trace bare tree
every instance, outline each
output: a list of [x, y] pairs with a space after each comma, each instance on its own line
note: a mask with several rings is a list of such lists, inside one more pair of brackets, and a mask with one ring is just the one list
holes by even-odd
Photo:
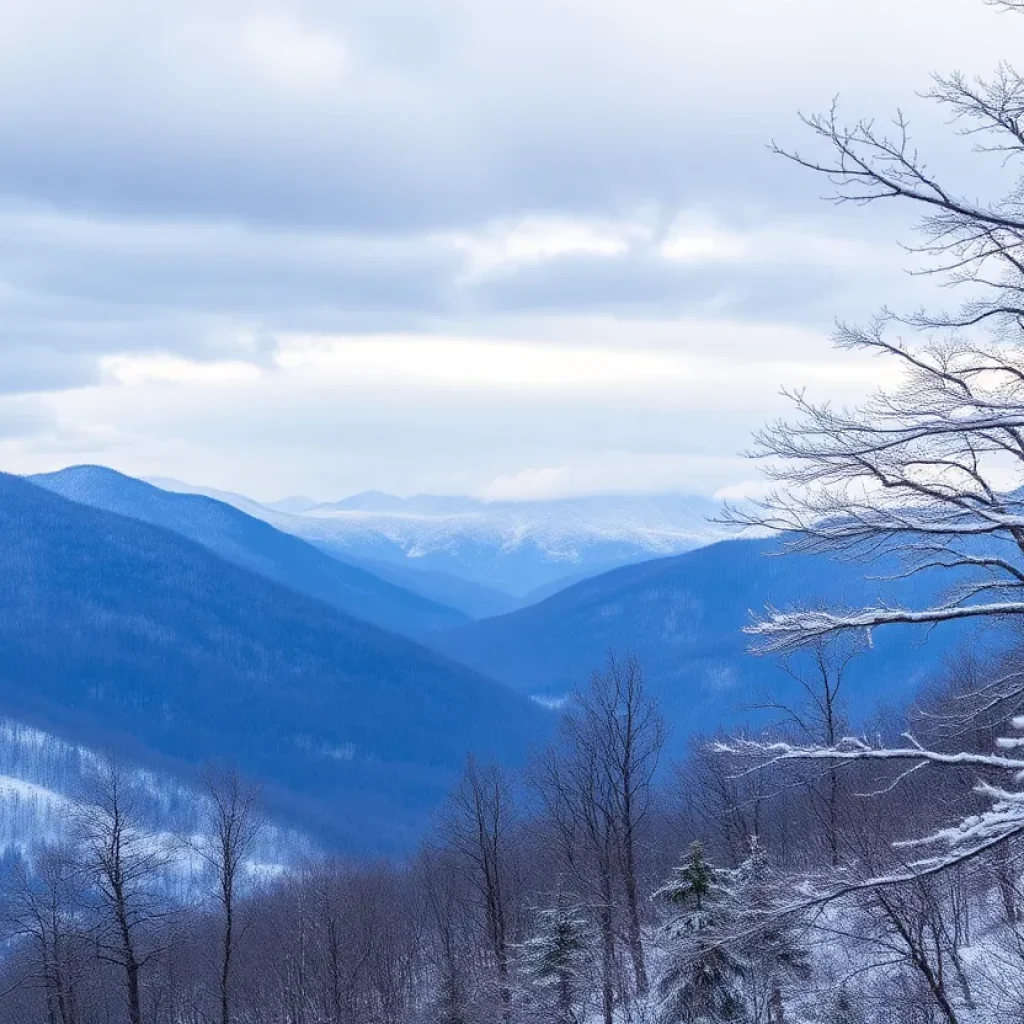
[[665, 738], [664, 722], [655, 703], [647, 692], [642, 668], [637, 658], [631, 655], [621, 661], [610, 655], [605, 670], [594, 674], [588, 687], [576, 697], [576, 730], [580, 741], [593, 746], [598, 759], [599, 770], [605, 773], [626, 904], [629, 948], [637, 993], [647, 992], [648, 981], [641, 924], [638, 855], [640, 836], [651, 803], [651, 786]]
[[124, 994], [130, 1024], [142, 1024], [142, 977], [145, 970], [161, 952], [161, 946], [152, 933], [156, 925], [167, 917], [169, 912], [165, 888], [172, 857], [165, 843], [145, 829], [136, 807], [131, 783], [125, 772], [114, 762], [101, 767], [95, 799], [78, 814], [78, 829], [83, 871], [99, 903], [95, 936], [97, 953], [100, 958], [118, 967], [123, 973]]
[[533, 781], [541, 796], [559, 846], [563, 865], [596, 917], [600, 944], [600, 975], [602, 1018], [604, 1024], [613, 1024], [616, 992], [615, 876], [617, 862], [617, 836], [615, 818], [615, 795], [612, 790], [612, 780], [602, 763], [600, 744], [592, 733], [583, 727], [579, 719], [568, 715], [564, 722], [561, 745], [547, 752], [534, 766]]
[[[835, 746], [844, 735], [845, 723], [841, 693], [848, 668], [863, 646], [844, 633], [816, 638], [800, 650], [791, 652], [782, 659], [782, 668], [798, 687], [798, 698], [795, 702], [777, 698], [768, 698], [758, 707], [783, 714], [783, 724], [794, 729], [806, 741], [829, 747]], [[839, 764], [832, 762], [826, 765], [823, 779], [813, 779], [808, 789], [812, 796], [812, 807], [820, 816], [832, 866], [839, 866], [840, 812], [841, 781]]]
[[[967, 286], [968, 298], [952, 312], [897, 315], [885, 309], [867, 326], [839, 325], [834, 338], [838, 347], [877, 355], [891, 361], [900, 381], [852, 410], [814, 402], [802, 390], [785, 392], [795, 405], [796, 419], [774, 423], [757, 434], [752, 455], [765, 461], [767, 474], [781, 486], [767, 499], [731, 512], [732, 521], [785, 533], [792, 549], [831, 552], [864, 559], [898, 558], [902, 576], [930, 570], [949, 575], [948, 593], [928, 606], [771, 610], [750, 629], [763, 651], [780, 652], [838, 630], [862, 630], [892, 623], [923, 623], [1024, 613], [1024, 453], [1024, 181], [1014, 174], [1002, 195], [979, 201], [932, 173], [910, 140], [907, 119], [899, 113], [888, 132], [870, 120], [843, 125], [834, 104], [828, 113], [802, 119], [824, 151], [814, 156], [776, 146], [776, 152], [829, 180], [837, 201], [862, 205], [894, 200], [922, 211], [918, 243], [910, 248], [920, 261], [920, 270], [951, 286]], [[1004, 63], [990, 80], [971, 80], [958, 73], [934, 78], [929, 97], [943, 107], [980, 153], [996, 153], [1008, 168], [1024, 151], [1024, 79]], [[919, 341], [902, 336], [899, 332], [917, 332]], [[1013, 1], [997, 5], [1024, 10]]]
[[79, 982], [85, 967], [85, 937], [81, 933], [75, 918], [81, 906], [81, 880], [70, 851], [64, 848], [41, 849], [35, 858], [32, 871], [21, 861], [15, 868], [6, 908], [10, 940], [26, 940], [31, 954], [29, 983], [44, 990], [48, 1024], [79, 1024]]
[[456, 871], [447, 852], [429, 848], [422, 850], [415, 867], [417, 881], [423, 894], [434, 941], [432, 960], [434, 965], [433, 978], [440, 1024], [467, 1024], [471, 1000], [469, 970], [470, 957], [466, 956], [466, 943], [474, 938], [466, 920], [465, 902], [461, 897], [461, 874]]
[[483, 908], [486, 932], [496, 968], [502, 1019], [507, 1022], [511, 1016], [510, 955], [510, 905], [515, 885], [515, 869], [512, 850], [514, 813], [510, 784], [498, 765], [482, 766], [471, 755], [467, 760], [462, 777], [450, 800], [443, 828], [445, 840], [471, 865], [473, 882]]
[[239, 885], [244, 873], [246, 860], [252, 853], [263, 825], [263, 819], [260, 808], [260, 792], [257, 787], [245, 785], [234, 770], [209, 770], [202, 776], [209, 808], [208, 834], [189, 844], [215, 872], [217, 898], [223, 917], [223, 927], [220, 954], [219, 990], [220, 1024], [230, 1024], [231, 971], [237, 943], [236, 912]]

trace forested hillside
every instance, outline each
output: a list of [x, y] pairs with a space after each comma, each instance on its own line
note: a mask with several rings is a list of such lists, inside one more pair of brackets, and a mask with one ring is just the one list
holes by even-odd
[[[432, 641], [449, 655], [523, 692], [556, 701], [564, 698], [604, 661], [609, 651], [631, 651], [643, 662], [651, 687], [661, 700], [676, 742], [683, 746], [691, 733], [759, 718], [749, 710], [770, 694], [783, 701], [799, 689], [781, 658], [751, 658], [743, 629], [768, 607], [859, 605], [880, 602], [896, 606], [926, 602], [947, 590], [952, 579], [934, 572], [891, 580], [897, 564], [890, 559], [871, 565], [825, 553], [782, 556], [777, 540], [728, 540], [679, 556], [620, 568], [574, 585], [537, 604], [503, 616], [482, 620], [438, 636]], [[982, 648], [1000, 643], [999, 629], [978, 630], [965, 626], [928, 634], [910, 628], [877, 634], [850, 666], [848, 684], [852, 705], [863, 722], [882, 704], [899, 705], [912, 698], [925, 679], [971, 634]]]
[[[158, 1020], [212, 1018], [225, 998], [233, 1021], [474, 1022], [733, 1022], [821, 1024], [974, 1023], [1011, 1020], [1022, 1004], [1019, 944], [1022, 908], [1015, 853], [959, 860], [940, 873], [916, 868], [899, 842], [938, 834], [937, 842], [913, 846], [911, 857], [948, 859], [947, 827], [967, 838], [985, 803], [972, 793], [973, 772], [934, 763], [924, 771], [860, 759], [865, 750], [851, 743], [820, 765], [784, 758], [771, 764], [751, 745], [703, 746], [675, 765], [671, 786], [657, 786], [653, 772], [663, 744], [662, 721], [636, 663], [611, 663], [574, 701], [556, 742], [521, 774], [468, 762], [432, 832], [414, 856], [396, 863], [318, 858], [269, 874], [257, 855], [264, 827], [253, 790], [219, 779], [184, 842], [154, 831], [138, 813], [139, 790], [129, 780], [101, 771], [92, 801], [67, 818], [58, 833], [75, 844], [92, 835], [107, 845], [47, 848], [34, 881], [14, 870], [0, 920], [26, 938], [0, 966], [7, 1020], [34, 1022], [48, 999], [73, 1001], [85, 1021], [116, 1019], [126, 1003], [124, 948], [140, 961], [137, 1005]], [[893, 718], [881, 741], [907, 728], [938, 757], [971, 757], [1002, 774], [992, 753], [999, 715], [981, 715], [968, 745], [950, 737], [943, 723], [968, 720], [981, 709], [971, 698], [977, 673], [1019, 674], [1020, 661], [966, 662], [934, 683], [933, 696], [909, 717]], [[818, 702], [836, 681], [838, 647], [796, 710], [814, 735], [827, 736], [828, 717]], [[184, 852], [204, 851], [183, 903], [165, 884]], [[134, 882], [122, 901], [110, 887], [106, 849], [114, 849]], [[96, 939], [110, 935], [119, 906], [131, 914], [131, 926], [110, 957]], [[996, 819], [1019, 831], [1019, 800], [1014, 795], [1012, 817], [995, 803]], [[228, 948], [223, 943], [228, 915], [241, 937]], [[845, 705], [840, 686], [833, 708], [840, 716]], [[808, 735], [791, 727], [773, 739]]]
[[403, 587], [393, 585], [365, 569], [341, 561], [222, 502], [204, 496], [172, 493], [100, 466], [77, 466], [31, 478], [32, 482], [65, 498], [169, 529], [200, 544], [226, 560], [333, 605], [347, 613], [390, 631], [414, 637], [467, 621], [467, 617], [452, 608], [431, 601]]
[[181, 767], [221, 758], [266, 781], [274, 808], [337, 843], [357, 849], [401, 848], [417, 835], [469, 748], [502, 760], [520, 758], [547, 730], [546, 712], [522, 697], [423, 648], [227, 562], [170, 531], [74, 503], [17, 478], [0, 475], [0, 648], [0, 694], [6, 714], [39, 722], [88, 745], [111, 743], [131, 753]]

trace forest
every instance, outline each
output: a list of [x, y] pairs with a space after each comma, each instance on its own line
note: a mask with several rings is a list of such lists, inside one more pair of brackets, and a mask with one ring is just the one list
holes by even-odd
[[980, 663], [964, 654], [908, 713], [876, 722], [876, 745], [844, 738], [843, 675], [858, 649], [831, 639], [786, 660], [807, 698], [783, 710], [769, 736], [696, 739], [690, 756], [675, 765], [659, 764], [666, 729], [636, 659], [611, 660], [573, 699], [556, 742], [518, 775], [470, 760], [427, 841], [409, 861], [373, 863], [308, 856], [285, 871], [260, 866], [261, 831], [269, 827], [256, 790], [228, 771], [208, 773], [202, 812], [181, 835], [156, 832], [144, 824], [137, 783], [114, 765], [97, 767], [95, 793], [66, 822], [66, 838], [7, 866], [0, 921], [10, 949], [2, 973], [3, 1019], [18, 1024], [251, 1022], [255, 1024], [434, 1024], [735, 1021], [750, 1024], [1014, 1020], [1024, 1006], [1024, 896], [1019, 883], [1024, 800], [1011, 784], [1024, 767], [1012, 754], [1024, 741], [1006, 730], [1006, 710], [1024, 697], [1020, 658]]
[[[273, 793], [232, 766], [208, 767], [185, 825], [152, 815], [152, 777], [110, 758], [89, 761], [89, 794], [49, 812], [47, 837], [4, 860], [0, 882], [0, 1020], [16, 1024], [991, 1024], [1024, 1020], [1024, 486], [1024, 186], [1012, 167], [1024, 152], [1024, 78], [1004, 63], [989, 80], [937, 75], [926, 94], [981, 160], [1012, 177], [990, 200], [924, 162], [906, 119], [843, 121], [838, 105], [802, 119], [812, 150], [772, 147], [854, 210], [893, 203], [921, 215], [909, 253], [915, 270], [962, 300], [951, 310], [879, 313], [865, 325], [839, 323], [833, 341], [844, 352], [885, 366], [877, 392], [849, 408], [788, 391], [792, 415], [763, 427], [750, 450], [772, 486], [725, 513], [729, 526], [776, 539], [767, 558], [814, 554], [894, 584], [903, 601], [864, 601], [862, 588], [826, 601], [753, 609], [744, 641], [791, 684], [747, 703], [750, 726], [670, 743], [670, 725], [696, 697], [680, 678], [671, 705], [645, 675], [643, 650], [616, 650], [566, 697], [556, 735], [542, 737], [520, 768], [470, 756], [415, 852], [378, 860], [328, 853], [311, 842], [282, 857]], [[499, 696], [473, 723], [511, 744], [541, 710], [457, 665], [249, 576], [135, 524], [120, 538], [79, 551], [54, 498], [49, 573], [67, 589], [74, 635], [103, 626], [94, 594], [132, 582], [140, 601], [117, 621], [135, 631], [120, 646], [134, 657], [127, 726], [140, 729], [159, 712], [205, 758], [230, 731], [253, 738], [235, 710], [258, 695], [262, 731], [252, 766], [283, 758], [303, 786], [313, 783], [337, 835], [356, 833], [385, 806], [347, 767], [355, 747], [334, 745], [332, 771], [317, 770], [322, 743], [296, 763], [286, 743], [349, 718], [388, 742], [406, 736], [392, 768], [374, 755], [397, 813], [466, 737], [448, 727], [453, 692], [478, 711], [489, 692]], [[171, 596], [194, 611], [202, 581], [220, 580], [196, 657], [219, 667], [225, 651], [250, 669], [219, 675], [228, 699], [212, 717], [196, 672], [179, 666], [187, 713], [167, 715], [151, 682], [182, 635], [155, 628], [155, 578], [169, 587], [175, 571], [186, 580]], [[879, 678], [872, 692], [901, 698], [874, 710], [851, 700], [851, 677], [873, 672], [876, 635], [949, 627], [963, 638], [909, 703], [903, 680]], [[27, 678], [48, 679], [55, 707], [66, 700], [65, 644], [31, 639], [13, 618], [6, 628]], [[19, 550], [19, 609], [45, 620], [38, 566]], [[333, 798], [346, 785], [370, 805], [362, 822], [344, 821]], [[147, 576], [128, 553], [160, 542], [169, 554]], [[345, 675], [355, 652], [387, 670]], [[285, 683], [310, 676], [317, 688], [294, 700]], [[7, 481], [11, 522], [26, 484]], [[1005, 14], [1024, 13], [1024, 0], [992, 0]], [[100, 657], [90, 701], [112, 670]], [[358, 704], [379, 677], [380, 706]], [[250, 642], [252, 620], [269, 625], [260, 643]], [[925, 573], [943, 586], [912, 587]]]

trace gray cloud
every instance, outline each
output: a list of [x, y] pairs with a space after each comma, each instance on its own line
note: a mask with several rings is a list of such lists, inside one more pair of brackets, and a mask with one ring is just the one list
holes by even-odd
[[737, 261], [720, 264], [685, 264], [642, 253], [620, 257], [564, 256], [545, 264], [518, 269], [482, 282], [475, 298], [487, 309], [507, 312], [515, 310], [572, 313], [604, 312], [612, 315], [737, 317], [743, 319], [753, 316], [778, 321], [829, 325], [840, 310], [851, 305], [848, 293], [852, 284], [848, 270], [822, 263]]
[[[933, 67], [989, 68], [1021, 25], [961, 0], [904, 0], [896, 18], [888, 0], [859, 3], [639, 0], [230, 0], [213, 5], [195, 0], [8, 0], [0, 48], [0, 396], [52, 391], [49, 417], [0, 420], [5, 456], [27, 465], [42, 452], [108, 451], [175, 461], [129, 468], [187, 476], [187, 463], [208, 448], [211, 482], [251, 435], [309, 446], [308, 473], [329, 474], [338, 433], [373, 433], [359, 474], [391, 462], [390, 485], [471, 466], [474, 480], [623, 449], [659, 458], [681, 455], [676, 438], [710, 430], [700, 456], [730, 458], [761, 408], [747, 393], [743, 412], [710, 413], [688, 392], [672, 410], [635, 397], [613, 416], [595, 396], [460, 397], [448, 410], [428, 387], [396, 399], [389, 382], [367, 383], [349, 418], [335, 413], [339, 395], [296, 396], [273, 360], [279, 337], [304, 333], [414, 333], [424, 339], [471, 334], [481, 342], [517, 336], [568, 347], [593, 341], [622, 352], [655, 321], [668, 339], [678, 319], [706, 321], [736, 358], [763, 353], [774, 324], [824, 329], [836, 314], [857, 318], [882, 302], [914, 304], [916, 286], [898, 274], [899, 252], [874, 242], [909, 230], [890, 210], [836, 212], [817, 205], [819, 184], [766, 152], [768, 138], [801, 139], [793, 111], [823, 105], [841, 87], [852, 112], [883, 114], [922, 85]], [[267, 379], [259, 415], [188, 386], [136, 399], [102, 377], [103, 357], [148, 354], [255, 363]], [[706, 223], [737, 251], [668, 260], [658, 250], [680, 213]], [[515, 228], [536, 222], [627, 240], [621, 245], [541, 241], [537, 252], [516, 250]], [[955, 174], [965, 173], [964, 148], [938, 144], [938, 156]], [[926, 144], [937, 139], [935, 120], [914, 115]], [[772, 351], [780, 361], [805, 352], [803, 339]], [[529, 445], [511, 440], [538, 408]], [[196, 432], [183, 429], [176, 407], [190, 407]], [[316, 490], [316, 482], [294, 479], [283, 489]]]
[[31, 399], [6, 396], [0, 395], [0, 441], [7, 441], [33, 437], [48, 429], [52, 429], [56, 422], [51, 410]]
[[[853, 18], [839, 7], [802, 0], [771, 10], [747, 0], [680, 6], [667, 0], [583, 3], [578, 0], [455, 0], [444, 2], [204, 4], [99, 0], [85, 7], [72, 0], [11, 0], [0, 50], [0, 188], [86, 209], [338, 226], [353, 230], [395, 231], [471, 224], [532, 209], [595, 213], [644, 201], [761, 200], [788, 176], [764, 154], [763, 142], [787, 128], [796, 106], [825, 102], [841, 86], [870, 104], [902, 100], [947, 53], [958, 64], [974, 52], [984, 68], [998, 48], [989, 12], [943, 0], [943, 17], [935, 17], [935, 0], [905, 0], [905, 19], [888, 19], [881, 38], [871, 14], [888, 15], [886, 0], [864, 0]], [[862, 44], [873, 47], [870, 71], [861, 64]]]

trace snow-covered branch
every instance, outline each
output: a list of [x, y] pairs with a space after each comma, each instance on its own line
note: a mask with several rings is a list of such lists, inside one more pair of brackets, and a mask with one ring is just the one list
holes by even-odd
[[841, 632], [868, 631], [879, 626], [895, 624], [930, 624], [963, 619], [1024, 614], [1024, 601], [1005, 601], [980, 604], [947, 605], [917, 610], [877, 607], [858, 610], [847, 614], [817, 609], [784, 611], [768, 608], [765, 614], [746, 627], [744, 631], [757, 639], [752, 648], [755, 653], [764, 654], [785, 653], [807, 645], [810, 641]]
[[940, 765], [1004, 770], [1010, 772], [1024, 772], [1024, 760], [992, 754], [980, 754], [969, 752], [946, 753], [928, 749], [914, 743], [907, 747], [897, 748], [874, 747], [857, 738], [847, 737], [834, 747], [803, 746], [782, 742], [766, 742], [744, 739], [714, 742], [712, 749], [717, 753], [759, 758], [756, 770], [785, 761], [813, 761], [822, 760], [830, 762], [865, 761], [903, 761], [926, 762]]
[[[813, 898], [820, 901], [836, 899], [854, 892], [905, 882], [943, 871], [971, 860], [1024, 832], [1024, 759], [999, 753], [987, 754], [968, 751], [945, 752], [923, 747], [911, 734], [905, 734], [906, 746], [898, 747], [873, 746], [856, 737], [848, 737], [833, 746], [799, 745], [786, 742], [740, 739], [712, 744], [715, 753], [756, 761], [751, 771], [759, 771], [786, 762], [826, 762], [830, 765], [854, 762], [910, 763], [911, 769], [902, 772], [892, 784], [872, 795], [889, 792], [916, 770], [931, 765], [943, 768], [976, 769], [980, 775], [972, 791], [991, 802], [989, 808], [924, 836], [907, 838], [894, 844], [895, 848], [942, 847], [939, 853], [912, 862], [898, 873], [873, 876], [834, 888]], [[1018, 735], [996, 739], [996, 749], [1011, 751], [1024, 749], [1024, 715], [1012, 718], [1011, 725]], [[980, 776], [994, 772], [1005, 773], [1007, 785], [997, 785]]]

